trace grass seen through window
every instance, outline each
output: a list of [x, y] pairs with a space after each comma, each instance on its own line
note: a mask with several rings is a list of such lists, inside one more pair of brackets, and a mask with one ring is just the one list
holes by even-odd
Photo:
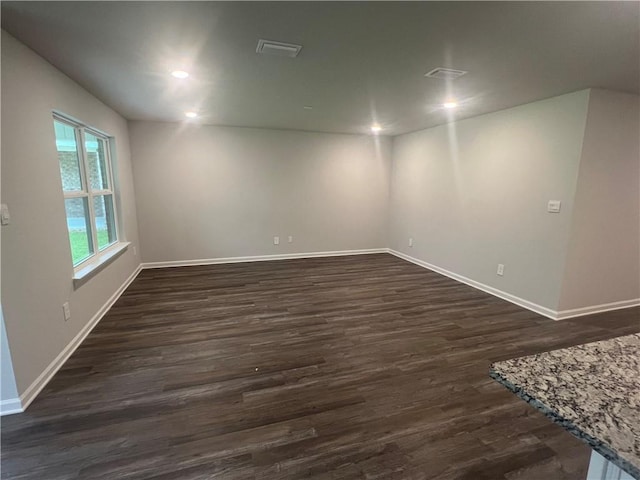
[[[90, 253], [87, 238], [87, 231], [76, 230], [74, 231], [69, 231], [69, 236], [70, 240], [73, 263], [76, 264], [90, 256]], [[109, 235], [107, 229], [99, 229], [97, 233], [99, 245], [104, 245], [109, 243]]]

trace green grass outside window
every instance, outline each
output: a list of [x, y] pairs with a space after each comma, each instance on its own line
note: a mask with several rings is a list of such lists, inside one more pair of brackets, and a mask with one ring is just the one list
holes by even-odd
[[[69, 234], [72, 256], [74, 265], [76, 265], [86, 258], [90, 255], [86, 232], [82, 231], [70, 231]], [[107, 229], [97, 230], [98, 242], [99, 245], [107, 245], [109, 242], [109, 235]]]

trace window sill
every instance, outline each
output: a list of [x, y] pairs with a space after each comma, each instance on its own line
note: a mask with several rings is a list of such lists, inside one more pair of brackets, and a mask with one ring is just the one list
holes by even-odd
[[121, 242], [102, 252], [86, 265], [75, 271], [73, 278], [73, 283], [74, 289], [76, 289], [88, 281], [92, 277], [111, 263], [125, 251], [126, 251], [131, 242]]

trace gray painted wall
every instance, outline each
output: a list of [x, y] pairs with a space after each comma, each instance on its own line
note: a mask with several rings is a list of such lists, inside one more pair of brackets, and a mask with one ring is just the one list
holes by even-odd
[[[638, 97], [595, 91], [582, 91], [390, 139], [380, 137], [141, 122], [126, 121], [12, 37], [2, 31], [2, 202], [9, 205], [13, 221], [2, 229], [2, 302], [17, 391], [6, 385], [9, 350], [2, 345], [2, 400], [23, 392], [79, 332], [140, 263], [132, 248], [75, 291], [71, 281], [73, 274], [51, 114], [55, 108], [117, 137], [114, 167], [120, 183], [121, 218], [126, 238], [138, 247], [138, 212], [142, 251], [146, 262], [388, 247], [551, 309], [571, 308], [637, 297], [639, 280]], [[561, 214], [547, 214], [546, 205], [550, 198], [564, 202]], [[72, 320], [64, 322], [61, 306], [70, 301]], [[495, 276], [497, 262], [506, 264], [504, 277]], [[273, 235], [281, 236], [281, 245], [273, 246]], [[602, 274], [599, 284], [587, 277]], [[414, 238], [414, 248], [407, 247], [408, 237]]]
[[[589, 91], [583, 91], [529, 104], [394, 138], [390, 217], [390, 247], [413, 257], [553, 310], [557, 309], [564, 269], [589, 96]], [[562, 200], [562, 211], [558, 214], [546, 213], [547, 201]], [[504, 277], [496, 276], [497, 263], [505, 264]], [[414, 247], [408, 247], [408, 237], [414, 238]]]
[[[386, 247], [388, 188], [390, 161], [390, 139], [382, 137], [313, 133], [290, 131], [141, 122], [130, 122], [130, 131], [140, 236], [144, 261], [149, 262], [377, 248]], [[274, 235], [280, 236], [280, 246], [273, 245]], [[294, 236], [293, 244], [287, 242], [287, 236]]]
[[[56, 151], [52, 114], [54, 109], [75, 117], [116, 137], [115, 167], [120, 183], [119, 194], [122, 207], [121, 218], [127, 240], [138, 244], [137, 227], [127, 125], [124, 119], [3, 30], [2, 35], [2, 146], [2, 203], [8, 204], [11, 214], [11, 224], [2, 228], [2, 305], [18, 391], [21, 395], [79, 332], [140, 264], [131, 248], [85, 284], [74, 291], [72, 283], [73, 270], [66, 223], [62, 189]], [[62, 303], [70, 301], [71, 319], [65, 323], [62, 311]]]
[[567, 256], [560, 306], [563, 310], [640, 298], [640, 96], [595, 89], [591, 91], [572, 221], [571, 236]]

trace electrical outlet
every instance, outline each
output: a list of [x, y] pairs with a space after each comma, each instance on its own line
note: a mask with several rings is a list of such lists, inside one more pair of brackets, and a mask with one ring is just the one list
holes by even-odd
[[275, 236], [274, 235], [273, 240], [274, 245], [279, 245], [280, 241], [280, 240], [279, 236]]
[[413, 247], [413, 238], [409, 238], [408, 241], [408, 245], [409, 247]]
[[504, 275], [504, 264], [498, 264], [497, 271], [497, 275], [502, 276]]
[[561, 201], [559, 200], [549, 200], [547, 206], [547, 211], [550, 213], [559, 213], [561, 210]]
[[3, 225], [9, 225], [10, 223], [10, 215], [8, 207], [5, 203], [0, 206], [0, 224]]
[[63, 312], [65, 321], [67, 321], [71, 318], [70, 307], [68, 302], [65, 302], [62, 307], [63, 307]]
[[293, 243], [293, 236], [288, 236], [288, 243]]

